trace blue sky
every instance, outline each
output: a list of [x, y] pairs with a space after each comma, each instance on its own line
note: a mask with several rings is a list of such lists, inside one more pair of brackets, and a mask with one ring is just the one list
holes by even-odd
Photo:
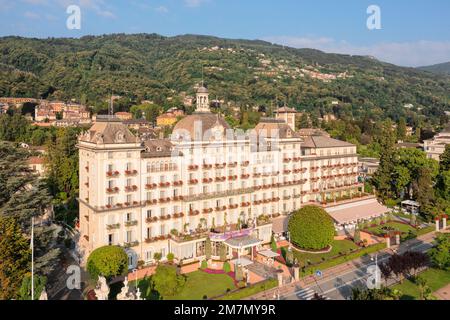
[[[13, 35], [32, 37], [77, 37], [89, 34], [128, 33], [157, 33], [168, 36], [190, 33], [212, 35], [229, 38], [261, 39], [296, 47], [310, 47], [320, 49], [327, 52], [372, 55], [382, 60], [405, 66], [418, 66], [450, 61], [450, 0], [316, 0], [312, 1], [298, 0], [101, 0], [0, 0], [0, 36]], [[81, 30], [70, 30], [66, 28], [67, 13], [66, 8], [72, 4], [80, 5], [81, 11]], [[381, 30], [369, 30], [366, 25], [368, 6], [374, 4], [381, 8]]]

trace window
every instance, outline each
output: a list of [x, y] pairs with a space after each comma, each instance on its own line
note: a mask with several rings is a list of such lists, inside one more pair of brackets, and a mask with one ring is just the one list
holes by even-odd
[[126, 166], [126, 170], [130, 171], [132, 167], [132, 164], [131, 163], [127, 163]]
[[147, 218], [151, 218], [152, 216], [152, 210], [147, 210], [146, 212], [146, 216]]
[[146, 231], [147, 239], [150, 239], [152, 236], [152, 228], [150, 227], [148, 227]]
[[108, 166], [108, 172], [112, 172], [113, 170], [113, 166], [114, 165], [110, 164]]
[[108, 237], [108, 245], [110, 246], [114, 244], [114, 236], [113, 234], [109, 234]]
[[129, 231], [127, 231], [126, 234], [126, 243], [129, 243], [133, 241], [132, 238], [133, 235], [131, 230]]
[[108, 183], [108, 188], [110, 189], [114, 188], [114, 181], [113, 180], [109, 180]]
[[166, 231], [165, 233], [166, 229], [165, 225], [161, 225], [160, 228], [160, 235], [165, 235], [166, 233]]
[[110, 196], [112, 197], [108, 197], [108, 205], [113, 205], [114, 203], [114, 197]]
[[132, 179], [128, 178], [126, 181], [126, 186], [129, 187], [132, 185]]
[[132, 213], [127, 213], [126, 216], [126, 222], [129, 222], [133, 220]]
[[153, 260], [153, 251], [146, 251], [146, 261], [150, 261]]
[[146, 200], [148, 201], [152, 200], [152, 192], [147, 192], [146, 195]]
[[131, 203], [132, 201], [132, 195], [128, 195], [126, 196], [127, 202], [127, 203]]

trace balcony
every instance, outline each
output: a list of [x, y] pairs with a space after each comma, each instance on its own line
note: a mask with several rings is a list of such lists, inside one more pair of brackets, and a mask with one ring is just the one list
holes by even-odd
[[240, 206], [237, 204], [232, 204], [228, 206], [228, 209], [233, 210], [231, 209], [236, 209]]
[[223, 207], [216, 207], [215, 210], [217, 212], [223, 211], [227, 210], [227, 207], [225, 206], [221, 206]]
[[166, 203], [170, 203], [171, 202], [171, 198], [161, 198], [157, 201], [162, 204]]
[[136, 170], [126, 170], [125, 173], [126, 176], [134, 176], [138, 174], [138, 171]]
[[230, 181], [234, 181], [238, 179], [238, 176], [236, 175], [232, 176], [228, 176], [228, 180]]
[[108, 224], [106, 227], [108, 231], [113, 230], [119, 229], [120, 227], [120, 223], [116, 223], [118, 224]]
[[114, 194], [119, 192], [119, 188], [117, 187], [113, 187], [115, 188], [106, 188], [106, 192], [109, 194]]
[[153, 237], [149, 238], [146, 238], [145, 241], [147, 244], [154, 243], [154, 242], [167, 240], [171, 237], [168, 235], [162, 235], [160, 236]]
[[180, 212], [182, 213], [175, 213], [173, 214], [173, 218], [176, 219], [184, 217], [184, 213]]
[[182, 196], [174, 196], [173, 198], [172, 196], [172, 201], [181, 201], [185, 198]]
[[215, 180], [217, 182], [225, 182], [226, 181], [226, 177], [216, 177]]
[[205, 184], [212, 183], [214, 180], [211, 178], [205, 178], [201, 180], [203, 181], [202, 182]]
[[241, 166], [246, 167], [249, 165], [249, 161], [245, 161], [241, 163]]
[[206, 214], [212, 213], [214, 211], [213, 208], [205, 208], [207, 209], [203, 209], [203, 213]]
[[173, 184], [173, 186], [182, 186], [183, 185], [183, 181], [174, 181]]
[[131, 186], [126, 186], [125, 189], [126, 192], [133, 192], [138, 190], [138, 187], [135, 185]]
[[226, 167], [226, 163], [220, 164], [216, 163], [215, 166], [216, 169], [222, 169]]
[[189, 212], [189, 216], [196, 216], [200, 214], [201, 213], [197, 210], [190, 210]]
[[125, 248], [130, 248], [135, 247], [139, 245], [139, 241], [134, 241], [130, 242], [125, 242], [123, 246]]
[[167, 215], [161, 215], [160, 218], [161, 221], [166, 221], [171, 219], [171, 215], [169, 214]]
[[199, 168], [199, 166], [197, 165], [189, 165], [188, 168], [189, 171], [197, 171]]
[[201, 167], [206, 170], [211, 169], [212, 169], [213, 165], [205, 164]]
[[159, 185], [160, 188], [166, 188], [170, 187], [171, 183], [169, 182], [160, 182]]
[[248, 207], [252, 204], [249, 202], [242, 202], [241, 205], [241, 207]]
[[228, 167], [232, 168], [237, 167], [238, 163], [236, 162], [232, 162], [234, 163], [230, 163], [229, 162]]
[[111, 178], [112, 177], [116, 177], [120, 175], [119, 171], [107, 171], [106, 174], [106, 176]]
[[154, 189], [158, 186], [155, 184], [146, 184], [145, 189], [150, 190]]
[[191, 179], [189, 182], [190, 185], [197, 185], [198, 184], [198, 180], [196, 179]]
[[157, 200], [155, 199], [151, 200], [146, 200], [145, 203], [147, 205], [155, 205], [157, 204]]
[[250, 175], [248, 174], [242, 174], [241, 177], [241, 179], [249, 179], [250, 177]]
[[126, 227], [131, 227], [136, 226], [138, 225], [138, 221], [136, 220], [132, 220], [134, 221], [126, 221], [125, 224]]
[[146, 219], [146, 223], [154, 223], [158, 221], [158, 217], [154, 216], [155, 217], [149, 217]]

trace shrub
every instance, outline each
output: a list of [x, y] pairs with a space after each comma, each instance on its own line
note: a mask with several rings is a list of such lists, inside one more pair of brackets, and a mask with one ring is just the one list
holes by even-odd
[[229, 273], [231, 271], [231, 267], [229, 263], [230, 262], [224, 262], [223, 265], [223, 270], [225, 273]]
[[154, 275], [152, 277], [152, 282], [154, 289], [158, 292], [160, 296], [166, 299], [174, 295], [180, 291], [185, 286], [186, 279], [183, 275], [179, 275], [175, 266], [165, 265], [159, 265], [156, 270]]
[[201, 263], [201, 269], [207, 269], [208, 268], [208, 264], [206, 260], [203, 260]]
[[326, 211], [319, 207], [310, 205], [304, 207], [293, 214], [290, 219], [288, 225], [291, 241], [300, 248], [318, 250], [328, 247], [332, 242], [334, 238], [335, 230], [333, 221]]
[[109, 278], [120, 275], [125, 275], [128, 270], [128, 257], [123, 248], [116, 246], [105, 246], [95, 249], [90, 255], [87, 262], [87, 269], [91, 277], [95, 280], [97, 280], [98, 276], [101, 275], [107, 278]]
[[171, 253], [168, 253], [166, 259], [167, 257], [167, 260], [171, 263], [173, 262], [175, 257], [173, 253], [169, 252]]

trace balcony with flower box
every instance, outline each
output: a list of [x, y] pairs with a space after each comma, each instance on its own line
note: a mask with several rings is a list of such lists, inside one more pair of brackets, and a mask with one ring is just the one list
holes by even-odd
[[228, 207], [228, 209], [233, 210], [231, 209], [236, 209], [240, 206], [237, 204], [230, 204]]
[[119, 229], [120, 229], [120, 223], [115, 223], [117, 224], [108, 224], [106, 227], [108, 231]]
[[169, 182], [160, 182], [159, 185], [160, 188], [167, 188], [171, 186], [171, 183]]
[[174, 196], [173, 198], [172, 196], [172, 201], [181, 201], [185, 198], [182, 196]]
[[135, 247], [139, 245], [139, 241], [134, 241], [130, 242], [125, 242], [123, 246], [125, 248], [130, 248]]
[[228, 176], [228, 180], [230, 181], [234, 181], [238, 179], [238, 176], [236, 175], [232, 176]]
[[241, 177], [241, 179], [249, 179], [250, 178], [250, 174], [242, 174]]
[[252, 204], [249, 202], [242, 202], [241, 205], [241, 207], [248, 207]]
[[197, 171], [199, 168], [199, 166], [197, 165], [189, 165], [188, 168], [189, 171]]
[[157, 184], [146, 184], [145, 189], [150, 190], [156, 189], [157, 188]]
[[243, 167], [247, 167], [248, 166], [250, 162], [249, 161], [245, 161], [241, 163], [242, 168]]
[[189, 179], [189, 184], [192, 185], [197, 185], [198, 184], [198, 180], [196, 179], [191, 179], [190, 181]]
[[202, 179], [202, 181], [204, 184], [208, 184], [213, 182], [214, 180], [211, 178], [206, 178]]
[[238, 163], [236, 162], [232, 162], [234, 163], [230, 163], [229, 162], [228, 167], [231, 168], [237, 167]]
[[115, 187], [111, 188], [106, 188], [106, 192], [109, 194], [114, 194], [119, 192], [119, 188], [118, 187]]
[[171, 215], [169, 214], [165, 215], [161, 215], [160, 218], [161, 221], [166, 221], [171, 219]]
[[171, 198], [161, 198], [157, 201], [161, 204], [169, 203], [171, 202]]
[[222, 182], [226, 181], [226, 177], [216, 177], [215, 180], [217, 182]]
[[206, 214], [212, 213], [214, 210], [213, 208], [205, 208], [204, 210], [203, 208], [203, 213]]
[[291, 198], [291, 196], [283, 196], [283, 200], [290, 200]]
[[211, 164], [205, 164], [201, 167], [206, 170], [214, 168], [213, 167], [213, 165]]
[[182, 186], [183, 185], [183, 181], [174, 181], [173, 184], [173, 186]]
[[151, 200], [146, 200], [145, 203], [147, 205], [155, 205], [157, 204], [157, 200], [155, 199]]
[[107, 177], [111, 178], [118, 177], [120, 175], [119, 171], [107, 171], [106, 174]]
[[255, 178], [257, 178], [261, 176], [261, 173], [254, 173], [253, 176]]
[[289, 174], [293, 171], [289, 170], [285, 170], [284, 169], [283, 174]]
[[184, 217], [184, 213], [180, 212], [181, 213], [175, 213], [173, 214], [173, 218], [176, 219]]
[[189, 216], [196, 216], [200, 214], [201, 213], [197, 210], [190, 210], [189, 212]]
[[276, 202], [280, 201], [280, 198], [279, 197], [275, 197], [271, 199], [271, 202]]
[[292, 159], [290, 158], [284, 158], [283, 161], [284, 163], [288, 163], [291, 162]]
[[126, 186], [125, 189], [126, 192], [134, 192], [138, 190], [138, 187], [135, 185], [131, 186]]
[[125, 224], [126, 227], [131, 227], [136, 226], [138, 225], [138, 221], [137, 220], [133, 220], [131, 221], [126, 221]]
[[150, 217], [146, 219], [146, 222], [149, 223], [154, 223], [158, 221], [159, 220], [158, 217], [154, 216], [155, 217]]
[[125, 173], [126, 176], [134, 176], [138, 174], [138, 171], [136, 170], [126, 170]]

